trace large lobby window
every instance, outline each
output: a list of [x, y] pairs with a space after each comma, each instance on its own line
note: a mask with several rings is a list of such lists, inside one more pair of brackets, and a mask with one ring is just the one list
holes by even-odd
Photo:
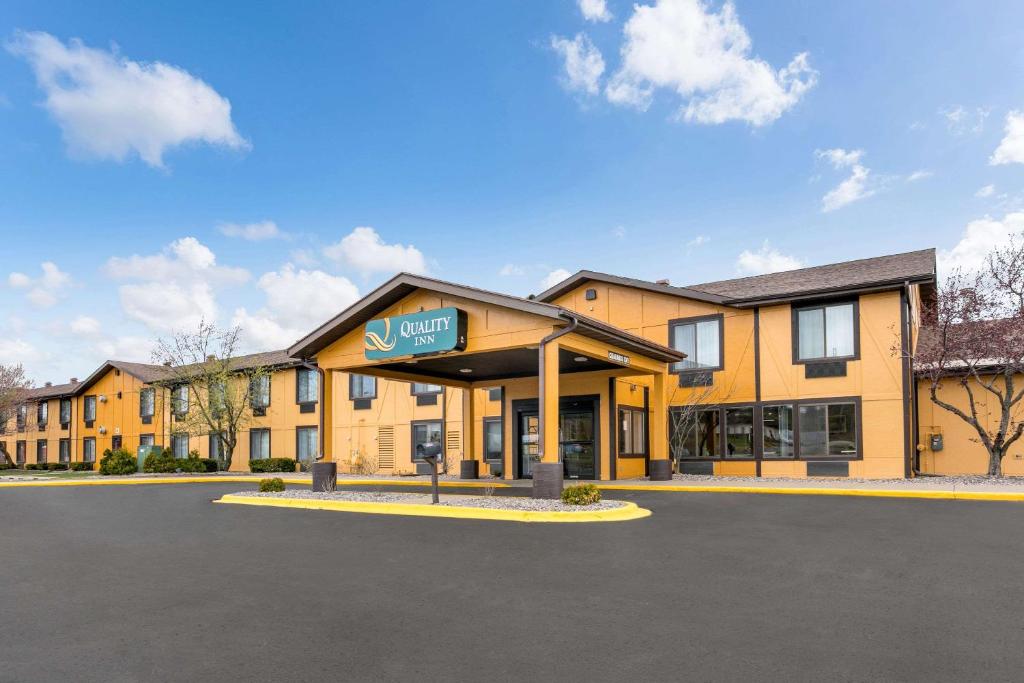
[[791, 458], [795, 455], [794, 442], [793, 407], [789, 404], [763, 407], [763, 457], [767, 459], [782, 458]]
[[808, 361], [830, 359], [854, 358], [857, 354], [855, 329], [857, 324], [856, 305], [850, 302], [794, 309], [794, 333], [797, 361]]
[[801, 405], [798, 410], [799, 418], [799, 453], [801, 457], [854, 457], [858, 454], [857, 425], [857, 412], [855, 403], [832, 403], [824, 404]]
[[673, 459], [712, 458], [720, 457], [720, 408], [697, 408], [688, 415], [678, 410], [670, 414], [670, 446]]
[[725, 408], [725, 415], [726, 449], [725, 456], [729, 458], [752, 458], [754, 454], [754, 441], [753, 437], [754, 417], [754, 409], [750, 407]]
[[414, 460], [422, 460], [425, 447], [429, 444], [441, 444], [443, 428], [441, 421], [421, 421], [412, 423], [412, 455]]
[[642, 408], [630, 407], [619, 407], [619, 428], [618, 455], [622, 456], [639, 457], [646, 455], [646, 413]]
[[721, 357], [721, 341], [722, 315], [677, 320], [670, 323], [670, 341], [672, 348], [684, 352], [687, 357], [678, 363], [673, 364], [672, 369], [677, 372], [718, 370], [722, 368]]

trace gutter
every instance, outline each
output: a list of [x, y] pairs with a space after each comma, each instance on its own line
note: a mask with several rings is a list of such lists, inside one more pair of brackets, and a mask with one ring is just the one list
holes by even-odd
[[324, 452], [325, 408], [325, 387], [326, 373], [323, 369], [307, 360], [303, 359], [300, 364], [301, 367], [317, 372], [319, 377], [318, 388], [318, 441], [317, 454], [314, 461], [323, 461], [325, 456]]
[[538, 416], [538, 448], [539, 456], [543, 459], [545, 452], [545, 412], [543, 403], [545, 398], [545, 348], [548, 343], [575, 331], [579, 324], [578, 318], [571, 314], [565, 313], [566, 317], [570, 320], [570, 324], [548, 335], [541, 340], [538, 347], [539, 359], [538, 369], [539, 389], [538, 394], [540, 401]]

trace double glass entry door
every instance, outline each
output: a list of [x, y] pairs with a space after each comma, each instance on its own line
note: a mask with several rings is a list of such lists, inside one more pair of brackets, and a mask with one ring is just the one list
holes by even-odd
[[[581, 410], [561, 410], [559, 418], [559, 457], [563, 465], [565, 479], [594, 479], [596, 475], [596, 447], [594, 413], [592, 408]], [[520, 476], [531, 477], [534, 459], [539, 453], [539, 415], [536, 411], [520, 412], [519, 442]]]

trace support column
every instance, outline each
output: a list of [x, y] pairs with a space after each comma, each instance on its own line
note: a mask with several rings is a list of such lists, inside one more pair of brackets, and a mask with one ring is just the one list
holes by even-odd
[[479, 479], [479, 461], [476, 457], [476, 430], [474, 389], [470, 387], [462, 388], [462, 415], [463, 423], [462, 446], [462, 459], [460, 465], [460, 479]]
[[560, 345], [556, 340], [552, 340], [543, 345], [539, 374], [539, 401], [540, 461], [532, 464], [534, 498], [560, 498], [563, 485], [563, 467], [559, 459], [559, 355]]
[[671, 480], [672, 476], [671, 460], [669, 458], [667, 421], [666, 387], [667, 373], [654, 373], [650, 397], [649, 431], [650, 459], [649, 480], [654, 481], [662, 481]]
[[324, 456], [323, 461], [336, 461], [333, 447], [334, 443], [334, 371], [325, 369], [321, 378], [322, 384], [322, 402], [318, 408], [321, 412], [320, 417], [321, 432], [320, 437], [322, 439], [321, 452]]

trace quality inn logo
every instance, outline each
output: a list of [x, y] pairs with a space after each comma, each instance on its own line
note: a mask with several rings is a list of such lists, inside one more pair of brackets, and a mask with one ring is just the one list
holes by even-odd
[[[368, 324], [364, 339], [364, 348], [369, 351], [388, 352], [392, 351], [395, 347], [398, 340], [391, 335], [391, 319], [383, 319], [384, 324], [383, 337], [371, 330]], [[372, 321], [376, 323], [381, 321]]]

